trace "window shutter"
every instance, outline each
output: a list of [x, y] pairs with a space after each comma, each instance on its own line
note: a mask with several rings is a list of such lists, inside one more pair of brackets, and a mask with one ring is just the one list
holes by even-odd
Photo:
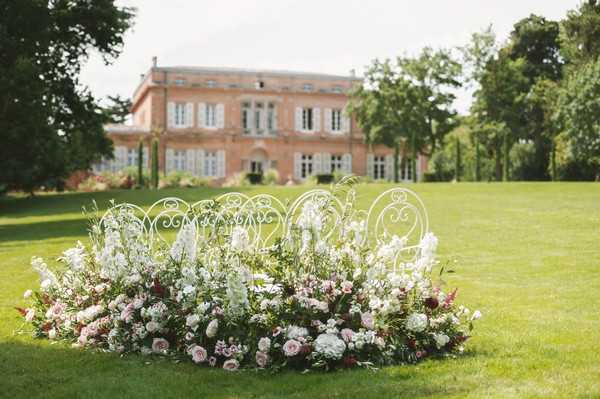
[[313, 167], [313, 174], [321, 174], [322, 172], [322, 154], [320, 153], [315, 153], [314, 152], [312, 161]]
[[385, 176], [386, 180], [391, 181], [395, 180], [394, 179], [394, 170], [393, 172], [394, 166], [394, 156], [392, 155], [386, 155], [385, 158]]
[[200, 177], [204, 177], [204, 159], [205, 151], [202, 149], [198, 149], [197, 151], [196, 149], [195, 170], [195, 175]]
[[299, 180], [301, 179], [301, 170], [302, 154], [298, 152], [297, 152], [295, 153], [294, 154], [294, 169], [293, 167], [294, 173], [294, 179]]
[[224, 178], [226, 174], [225, 155], [225, 151], [220, 149], [217, 153], [217, 177], [220, 178]]
[[303, 131], [302, 118], [302, 112], [303, 112], [301, 107], [296, 107], [295, 110], [295, 132], [296, 130], [298, 132]]
[[167, 125], [169, 128], [173, 128], [175, 124], [175, 103], [173, 102], [168, 102], [167, 107]]
[[119, 146], [118, 145], [117, 150], [118, 170], [124, 169], [127, 165], [127, 147], [123, 146]]
[[330, 133], [332, 132], [332, 109], [329, 108], [325, 108], [324, 113], [325, 111], [324, 120], [324, 125], [325, 123], [324, 130], [325, 132]]
[[195, 176], [195, 150], [193, 149], [187, 149], [186, 152], [186, 171], [191, 174]]
[[225, 113], [224, 104], [219, 103], [221, 104], [217, 104], [216, 109], [216, 124], [218, 129], [224, 129], [225, 125]]
[[313, 108], [313, 131], [316, 132], [320, 132], [321, 130], [321, 125], [320, 108]]
[[342, 113], [341, 120], [341, 129], [342, 133], [346, 134], [350, 133], [351, 118], [343, 114]]
[[254, 113], [254, 109], [252, 108], [248, 108], [247, 111], [247, 116], [248, 130], [251, 132], [255, 132]]
[[273, 112], [273, 119], [272, 124], [273, 122], [272, 128], [272, 132], [276, 132], [277, 130], [277, 107], [274, 107]]
[[203, 128], [205, 127], [205, 121], [204, 123], [206, 112], [206, 104], [204, 103], [199, 103], [198, 106], [198, 127]]
[[372, 153], [368, 153], [367, 156], [367, 174], [366, 172], [367, 177], [374, 178], [374, 156]]
[[352, 155], [348, 153], [342, 155], [342, 169], [345, 174], [351, 174], [352, 172]]
[[142, 152], [143, 153], [142, 158], [142, 163], [143, 167], [148, 168], [149, 166], [148, 162], [149, 160], [149, 151], [147, 146], [144, 146]]
[[174, 170], [174, 150], [167, 147], [166, 152], [166, 174], [168, 174], [172, 171]]
[[186, 112], [185, 116], [186, 120], [186, 127], [193, 127], [194, 125], [193, 120], [193, 103], [186, 103]]
[[322, 173], [328, 174], [332, 172], [331, 167], [331, 154], [329, 153], [323, 153], [322, 156]]

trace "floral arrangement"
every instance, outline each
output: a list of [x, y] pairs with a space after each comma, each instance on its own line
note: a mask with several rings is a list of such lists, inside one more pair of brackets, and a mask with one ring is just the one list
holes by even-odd
[[402, 260], [408, 237], [389, 235], [372, 248], [364, 241], [367, 225], [352, 212], [353, 200], [348, 200], [337, 222], [337, 234], [331, 234], [331, 203], [316, 198], [305, 201], [295, 222], [266, 249], [252, 244], [248, 229], [224, 219], [212, 226], [213, 239], [199, 239], [197, 223], [199, 216], [219, 208], [219, 202], [215, 201], [185, 218], [172, 245], [164, 242], [155, 248], [142, 223], [128, 207], [118, 208], [93, 223], [90, 232], [91, 245], [86, 247], [80, 243], [65, 252], [59, 260], [67, 266], [58, 272], [51, 271], [41, 258], [33, 258], [32, 267], [41, 275], [40, 291], [24, 293], [32, 302], [31, 307], [19, 309], [37, 337], [70, 342], [75, 346], [124, 353], [139, 353], [190, 359], [194, 363], [231, 370], [242, 368], [331, 369], [413, 363], [425, 358], [461, 353], [475, 319], [482, 315], [455, 304], [456, 290], [446, 292], [433, 281], [432, 270], [438, 266], [435, 256], [438, 239], [427, 232], [412, 250], [411, 260]]

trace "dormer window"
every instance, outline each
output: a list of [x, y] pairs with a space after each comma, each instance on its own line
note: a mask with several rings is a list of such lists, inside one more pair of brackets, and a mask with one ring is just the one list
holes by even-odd
[[303, 86], [303, 91], [310, 92], [314, 90], [314, 89], [313, 85], [309, 83], [305, 83]]
[[258, 90], [263, 89], [265, 86], [265, 82], [263, 81], [259, 81], [255, 82], [255, 88]]
[[217, 82], [214, 80], [210, 80], [206, 81], [206, 87], [211, 88], [215, 88], [217, 86]]

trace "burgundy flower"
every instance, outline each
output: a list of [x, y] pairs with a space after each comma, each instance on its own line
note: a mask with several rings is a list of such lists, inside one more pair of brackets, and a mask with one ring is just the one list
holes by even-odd
[[437, 308], [439, 304], [439, 302], [437, 298], [433, 297], [430, 297], [425, 300], [425, 304], [429, 309], [433, 310]]
[[411, 349], [415, 350], [416, 348], [416, 341], [414, 339], [410, 339], [407, 343], [407, 346]]
[[344, 367], [350, 368], [356, 365], [357, 364], [357, 360], [354, 356], [350, 355], [349, 356], [345, 356], [343, 359], [343, 363]]
[[307, 355], [311, 353], [312, 351], [311, 345], [305, 344], [301, 346], [300, 349], [299, 353], [303, 355]]
[[155, 278], [151, 289], [152, 289], [152, 291], [155, 295], [160, 297], [164, 297], [165, 291], [163, 286], [161, 285], [159, 280], [157, 279], [159, 278]]
[[23, 316], [25, 316], [27, 313], [26, 309], [19, 307], [15, 307], [16, 310]]

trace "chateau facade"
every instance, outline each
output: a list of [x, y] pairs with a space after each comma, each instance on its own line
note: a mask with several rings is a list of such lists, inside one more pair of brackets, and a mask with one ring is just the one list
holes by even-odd
[[[351, 76], [338, 76], [313, 73], [197, 67], [158, 67], [154, 58], [151, 69], [143, 76], [132, 98], [132, 125], [108, 125], [105, 130], [114, 143], [115, 154], [114, 160], [105, 160], [93, 166], [95, 173], [107, 170], [114, 171], [137, 165], [139, 140], [144, 142], [143, 162], [148, 168], [150, 143], [153, 137], [159, 138], [159, 167], [162, 172], [185, 171], [197, 176], [212, 178], [218, 183], [233, 174], [244, 171], [259, 173], [271, 168], [278, 171], [282, 184], [290, 180], [300, 182], [312, 175], [337, 171], [391, 180], [393, 176], [393, 151], [385, 146], [367, 146], [358, 124], [344, 112], [348, 99], [348, 93], [354, 85], [361, 84], [361, 79]], [[403, 181], [412, 181], [411, 162], [402, 162], [400, 176]], [[416, 171], [419, 180], [426, 166], [426, 158], [419, 156]]]

